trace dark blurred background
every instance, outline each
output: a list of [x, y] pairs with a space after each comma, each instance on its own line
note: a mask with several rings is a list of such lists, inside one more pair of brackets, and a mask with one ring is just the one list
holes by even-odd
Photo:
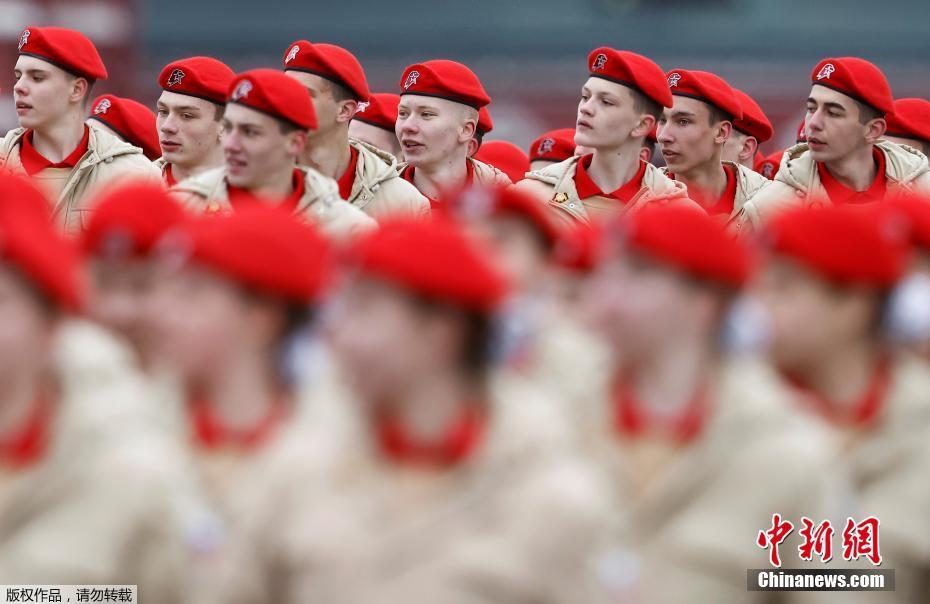
[[526, 147], [537, 134], [549, 128], [573, 126], [578, 92], [585, 78], [586, 54], [597, 45], [608, 45], [649, 55], [667, 70], [673, 67], [711, 69], [756, 98], [776, 126], [776, 138], [762, 148], [768, 152], [793, 142], [796, 127], [802, 116], [811, 67], [824, 56], [858, 55], [877, 63], [887, 73], [896, 97], [930, 95], [930, 0], [661, 0], [465, 0], [458, 2], [421, 0], [277, 1], [245, 0], [0, 0], [0, 57], [10, 67], [0, 81], [4, 92], [0, 110], [0, 128], [15, 126], [10, 90], [18, 34], [27, 25], [61, 25], [81, 29], [99, 45], [112, 77], [97, 86], [95, 93], [114, 92], [153, 105], [158, 93], [156, 78], [161, 66], [173, 59], [196, 54], [216, 55], [237, 70], [258, 66], [279, 66], [285, 49], [296, 39], [339, 44], [353, 51], [362, 60], [373, 91], [396, 91], [401, 70], [409, 63], [438, 57], [463, 61], [478, 73], [495, 102], [490, 107], [496, 130], [487, 139], [504, 138]]

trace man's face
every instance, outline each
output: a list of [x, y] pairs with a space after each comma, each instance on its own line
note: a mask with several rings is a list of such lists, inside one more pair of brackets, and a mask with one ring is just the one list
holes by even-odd
[[55, 324], [41, 304], [33, 291], [17, 270], [0, 261], [0, 382], [7, 383], [12, 377], [32, 373], [38, 373], [43, 366], [52, 345]]
[[590, 77], [582, 88], [577, 114], [574, 144], [592, 149], [601, 148], [615, 148], [631, 138], [633, 129], [639, 126], [642, 116], [635, 111], [633, 93], [627, 87], [595, 77]]
[[860, 302], [861, 297], [833, 286], [808, 269], [788, 258], [776, 257], [769, 261], [755, 284], [754, 291], [757, 297], [765, 306], [771, 319], [772, 339], [772, 357], [777, 365], [789, 370], [802, 368], [814, 361], [836, 353], [837, 347], [846, 345], [856, 334], [863, 333], [868, 327], [872, 308]]
[[473, 138], [477, 121], [477, 112], [453, 101], [418, 95], [407, 94], [402, 96], [398, 108], [398, 118], [395, 127], [397, 137], [401, 144], [405, 159], [413, 166], [436, 164], [452, 156]]
[[813, 85], [807, 103], [805, 126], [812, 158], [818, 162], [829, 162], [845, 157], [868, 144], [865, 137], [869, 127], [860, 123], [860, 108], [854, 100], [843, 94], [824, 86]]
[[154, 329], [154, 346], [155, 356], [179, 372], [184, 378], [196, 380], [210, 374], [215, 367], [224, 365], [230, 353], [242, 346], [241, 336], [249, 324], [250, 302], [232, 282], [196, 265], [188, 265], [178, 269], [161, 269], [151, 303], [147, 308], [151, 314], [149, 318]]
[[91, 313], [93, 318], [109, 329], [125, 337], [143, 358], [149, 358], [152, 348], [155, 332], [151, 320], [152, 316], [148, 309], [154, 289], [155, 277], [154, 269], [150, 261], [142, 259], [120, 259], [118, 260], [98, 260], [94, 265], [95, 286], [91, 306]]
[[318, 129], [310, 132], [309, 139], [322, 133], [326, 133], [336, 126], [340, 108], [344, 103], [337, 102], [333, 94], [333, 87], [330, 81], [316, 75], [299, 71], [288, 70], [284, 73], [299, 82], [307, 88], [312, 99], [319, 125]]
[[43, 60], [20, 54], [14, 68], [14, 79], [13, 96], [20, 126], [24, 128], [36, 129], [53, 122], [70, 111], [73, 103], [75, 77], [61, 69]]
[[383, 401], [403, 391], [407, 384], [417, 381], [426, 372], [431, 371], [437, 358], [448, 355], [449, 341], [441, 337], [433, 327], [437, 319], [433, 319], [402, 290], [383, 281], [358, 274], [347, 282], [326, 313], [325, 327], [334, 351], [346, 373], [346, 377], [358, 395], [365, 401]]
[[189, 168], [194, 168], [203, 164], [220, 144], [222, 121], [216, 119], [217, 105], [205, 100], [163, 90], [157, 102], [156, 126], [158, 131], [163, 158], [170, 163]]
[[657, 130], [657, 140], [666, 163], [672, 173], [686, 173], [698, 166], [712, 161], [720, 143], [721, 122], [711, 124], [711, 107], [704, 102], [693, 98], [675, 95], [673, 108], [665, 108]]
[[389, 131], [357, 120], [351, 120], [349, 127], [349, 137], [364, 142], [393, 155], [397, 158], [400, 163], [405, 160], [398, 140], [396, 134], [393, 130]]
[[654, 261], [634, 253], [623, 253], [600, 265], [584, 285], [581, 297], [582, 313], [592, 330], [603, 335], [624, 358], [633, 359], [674, 342], [697, 320], [693, 312], [696, 307], [697, 289], [676, 272]]
[[236, 187], [250, 189], [257, 188], [265, 183], [269, 176], [279, 174], [284, 166], [293, 167], [302, 145], [296, 139], [296, 132], [282, 134], [278, 120], [255, 110], [231, 102], [227, 107], [224, 117], [222, 143], [228, 175], [228, 183]]

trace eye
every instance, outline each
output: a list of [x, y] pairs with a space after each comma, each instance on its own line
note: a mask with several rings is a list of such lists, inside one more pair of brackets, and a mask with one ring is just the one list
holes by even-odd
[[685, 119], [679, 119], [677, 122], [678, 125], [683, 127], [688, 125], [690, 123], [689, 120]]
[[839, 112], [831, 111], [827, 114], [831, 117], [837, 118], [843, 116]]
[[434, 117], [435, 117], [436, 114], [431, 112], [423, 112], [422, 115], [423, 118], [428, 119]]
[[158, 109], [157, 112], [158, 115], [162, 117], [167, 117], [168, 113], [168, 111], [164, 109]]
[[658, 124], [664, 126], [667, 122], [666, 118], [662, 117], [658, 120]]
[[183, 113], [182, 116], [183, 119], [188, 120], [194, 119], [194, 118], [193, 114], [187, 113]]
[[602, 104], [609, 106], [613, 106], [616, 104], [607, 100], [602, 100]]
[[586, 94], [582, 94], [581, 96], [581, 100], [584, 101], [585, 101], [589, 100], [590, 96]]

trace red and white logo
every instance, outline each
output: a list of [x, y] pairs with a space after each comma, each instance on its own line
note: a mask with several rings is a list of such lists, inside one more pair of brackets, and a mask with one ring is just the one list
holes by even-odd
[[591, 68], [592, 71], [598, 71], [604, 68], [608, 59], [605, 53], [599, 53], [595, 58]]
[[181, 84], [182, 80], [187, 75], [180, 69], [174, 69], [169, 76], [167, 82], [167, 86], [172, 87]]
[[22, 33], [18, 45], [18, 50], [22, 50], [23, 47], [27, 44], [29, 36], [31, 35], [30, 29], [25, 29]]
[[111, 106], [111, 102], [108, 98], [104, 98], [96, 105], [93, 111], [95, 115], [103, 114], [107, 113]]
[[418, 78], [420, 77], [420, 73], [414, 69], [413, 71], [409, 72], [403, 86], [405, 90], [409, 89], [412, 86], [417, 83]]
[[677, 87], [679, 82], [681, 78], [681, 74], [677, 72], [674, 72], [669, 74], [667, 79], [669, 87]]
[[553, 148], [555, 143], [554, 139], [550, 138], [546, 138], [541, 141], [537, 150], [538, 154], [543, 155], [551, 152]]
[[289, 51], [285, 59], [285, 64], [289, 63], [296, 58], [301, 48], [298, 45], [294, 45]]
[[831, 63], [826, 63], [821, 69], [818, 73], [816, 77], [817, 80], [828, 79], [830, 78], [831, 74], [835, 72], [835, 66]]
[[359, 102], [357, 106], [357, 113], [365, 112], [368, 107], [369, 107], [370, 103], [368, 102]]
[[232, 93], [231, 98], [234, 101], [238, 101], [242, 99], [247, 97], [250, 92], [252, 91], [253, 87], [252, 83], [248, 80], [242, 80], [237, 86]]

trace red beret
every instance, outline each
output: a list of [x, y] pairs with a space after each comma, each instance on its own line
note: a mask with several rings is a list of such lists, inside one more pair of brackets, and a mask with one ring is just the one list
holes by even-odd
[[319, 298], [327, 282], [328, 275], [329, 247], [325, 240], [314, 227], [302, 221], [290, 212], [280, 208], [255, 204], [224, 216], [210, 215], [187, 221], [181, 230], [181, 241], [189, 245], [190, 261], [208, 267], [249, 288], [295, 303], [310, 303]]
[[528, 221], [544, 238], [550, 246], [555, 246], [561, 238], [561, 233], [555, 222], [549, 209], [535, 197], [511, 187], [486, 188], [480, 187], [470, 187], [450, 197], [448, 207], [455, 217], [466, 221], [493, 215], [515, 215]]
[[12, 175], [0, 175], [0, 259], [16, 267], [50, 300], [60, 307], [69, 310], [79, 310], [85, 291], [82, 276], [80, 255], [75, 245], [57, 233], [50, 219], [49, 201], [28, 180]]
[[531, 143], [529, 156], [531, 161], [544, 160], [559, 162], [574, 156], [575, 147], [574, 138], [575, 130], [571, 128], [566, 128], [549, 131], [543, 134]]
[[370, 95], [368, 102], [360, 102], [353, 119], [394, 133], [398, 114], [399, 95], [391, 93], [375, 93]]
[[491, 100], [475, 73], [463, 64], [448, 60], [433, 60], [411, 65], [406, 68], [400, 81], [400, 95], [412, 94], [442, 98], [470, 106], [477, 109], [490, 104]]
[[871, 107], [883, 114], [893, 113], [893, 96], [887, 80], [881, 70], [873, 64], [863, 59], [855, 57], [825, 58], [813, 68], [810, 83], [827, 87], [846, 95]]
[[94, 205], [95, 209], [82, 236], [82, 245], [85, 253], [96, 256], [144, 256], [149, 254], [165, 233], [182, 223], [186, 217], [183, 209], [162, 187], [149, 183], [142, 182], [124, 184], [103, 194]]
[[608, 229], [607, 235], [618, 230], [623, 234], [625, 247], [657, 259], [687, 273], [705, 279], [737, 287], [743, 286], [752, 273], [752, 263], [749, 249], [743, 241], [731, 236], [721, 222], [691, 207], [670, 205], [646, 209], [633, 215], [627, 219], [621, 218], [617, 220], [613, 229]]
[[673, 101], [665, 76], [661, 68], [651, 60], [641, 55], [627, 51], [616, 50], [608, 47], [601, 47], [591, 51], [588, 57], [588, 67], [591, 76], [600, 78], [637, 90], [663, 107], [672, 107]]
[[506, 174], [512, 182], [517, 182], [523, 179], [530, 168], [528, 157], [525, 152], [516, 145], [507, 141], [496, 140], [492, 141], [485, 141], [475, 154], [475, 159], [497, 168]]
[[281, 72], [269, 69], [256, 69], [237, 75], [229, 87], [228, 102], [239, 104], [292, 124], [304, 130], [316, 129], [318, 125], [316, 114], [309, 91], [300, 83]]
[[713, 73], [694, 70], [675, 69], [668, 72], [667, 81], [673, 95], [684, 96], [700, 100], [716, 107], [734, 121], [742, 118], [743, 114], [741, 104], [734, 91], [726, 81]]
[[92, 104], [90, 118], [101, 122], [117, 133], [122, 139], [131, 144], [142, 149], [146, 157], [153, 161], [161, 156], [161, 152], [156, 124], [156, 118], [151, 109], [133, 100], [106, 94], [98, 97]]
[[493, 130], [493, 121], [489, 111], [486, 106], [479, 109], [478, 116], [478, 120], [476, 128], [477, 132], [481, 135], [485, 135]]
[[72, 74], [92, 80], [105, 80], [108, 76], [105, 66], [94, 44], [83, 34], [75, 30], [56, 27], [28, 27], [21, 34], [18, 45], [20, 55], [32, 56], [46, 61]]
[[892, 286], [902, 274], [907, 260], [907, 224], [892, 219], [892, 214], [880, 208], [880, 204], [869, 208], [854, 208], [833, 206], [790, 210], [779, 215], [769, 225], [772, 250], [797, 260], [829, 280], [845, 284], [857, 284], [882, 288]]
[[754, 170], [768, 179], [773, 180], [780, 167], [781, 160], [784, 154], [784, 150], [779, 150], [765, 157], [754, 166]]
[[911, 244], [921, 249], [926, 253], [930, 250], [930, 196], [909, 193], [897, 196], [878, 206], [879, 209], [894, 216], [890, 220], [904, 219]]
[[761, 108], [754, 99], [744, 92], [737, 89], [732, 89], [741, 107], [743, 114], [741, 118], [733, 121], [733, 127], [742, 132], [757, 139], [761, 143], [770, 139], [774, 135], [773, 127]]
[[805, 128], [806, 126], [806, 119], [802, 119], [798, 127], [796, 135], [796, 143], [801, 143], [807, 141], [807, 137]]
[[507, 294], [507, 284], [487, 251], [466, 236], [460, 227], [448, 218], [437, 217], [429, 220], [399, 219], [383, 222], [379, 229], [358, 240], [350, 252], [358, 267], [368, 274], [385, 279], [417, 294], [465, 308], [483, 312], [492, 312]]
[[887, 116], [887, 128], [886, 135], [925, 141], [930, 141], [930, 101], [919, 98], [905, 98], [894, 101], [893, 113]]
[[299, 40], [290, 45], [283, 58], [284, 71], [291, 70], [313, 74], [336, 83], [349, 90], [357, 101], [367, 101], [370, 96], [368, 85], [362, 66], [352, 53], [341, 47], [329, 44], [314, 44], [305, 40]]
[[572, 228], [562, 233], [554, 251], [554, 261], [557, 266], [580, 273], [588, 273], [596, 267], [601, 255], [600, 249], [603, 238], [600, 223], [576, 223]]
[[158, 81], [162, 89], [171, 92], [200, 98], [219, 105], [225, 105], [230, 84], [235, 77], [234, 72], [222, 62], [211, 57], [198, 56], [175, 61], [165, 66], [161, 72]]

